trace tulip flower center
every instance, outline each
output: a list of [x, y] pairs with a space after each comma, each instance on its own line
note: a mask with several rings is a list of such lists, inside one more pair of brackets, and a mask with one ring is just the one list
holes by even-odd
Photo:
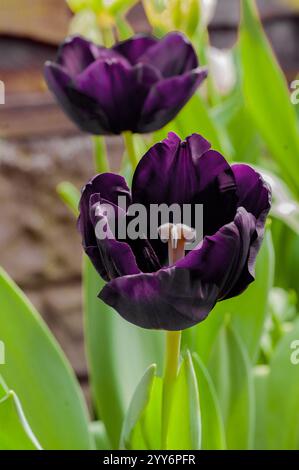
[[169, 265], [173, 264], [177, 261], [185, 256], [185, 245], [187, 241], [189, 243], [195, 240], [196, 236], [196, 230], [184, 224], [177, 224], [167, 223], [159, 226], [159, 234], [162, 242], [168, 243], [168, 257]]

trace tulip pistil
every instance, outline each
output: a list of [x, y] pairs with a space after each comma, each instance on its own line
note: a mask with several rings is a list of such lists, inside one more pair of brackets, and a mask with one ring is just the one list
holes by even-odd
[[186, 242], [191, 242], [195, 240], [196, 236], [196, 230], [184, 224], [177, 224], [167, 223], [159, 226], [159, 234], [162, 242], [168, 243], [168, 257], [169, 265], [173, 264], [177, 261], [185, 256], [185, 248]]

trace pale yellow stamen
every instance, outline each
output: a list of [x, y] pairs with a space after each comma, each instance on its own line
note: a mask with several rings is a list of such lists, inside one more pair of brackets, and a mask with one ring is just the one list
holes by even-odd
[[177, 224], [167, 223], [159, 226], [159, 234], [162, 242], [168, 243], [168, 251], [169, 265], [173, 264], [180, 259], [184, 257], [185, 250], [185, 246], [186, 242], [193, 242], [196, 236], [196, 230], [184, 224]]

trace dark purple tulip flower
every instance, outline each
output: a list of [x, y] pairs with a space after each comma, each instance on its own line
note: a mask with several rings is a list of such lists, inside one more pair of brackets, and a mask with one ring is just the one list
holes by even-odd
[[[98, 296], [128, 321], [144, 328], [178, 330], [190, 327], [204, 320], [218, 301], [230, 298], [241, 294], [254, 279], [255, 261], [263, 239], [266, 218], [271, 206], [271, 191], [259, 173], [246, 164], [229, 165], [221, 154], [211, 149], [210, 143], [196, 133], [181, 141], [175, 133], [170, 133], [167, 139], [153, 146], [141, 159], [134, 174], [131, 192], [122, 176], [109, 173], [97, 175], [83, 189], [80, 205], [79, 229], [82, 235], [84, 249], [99, 273], [108, 282]], [[141, 239], [137, 240], [110, 238], [99, 240], [95, 235], [96, 222], [101, 218], [101, 207], [108, 201], [120, 220], [125, 220], [127, 209], [132, 203], [139, 203], [148, 208], [152, 204], [203, 204], [203, 225], [204, 237], [200, 243], [183, 258], [168, 267], [167, 248], [161, 240]], [[126, 208], [117, 206], [120, 194], [126, 200]], [[109, 225], [107, 217], [104, 222]]]
[[81, 130], [97, 135], [118, 134], [127, 130], [138, 133], [151, 132], [161, 128], [174, 118], [194, 93], [197, 88], [207, 75], [207, 70], [199, 67], [197, 57], [191, 44], [181, 33], [173, 32], [159, 40], [151, 36], [137, 35], [128, 40], [118, 43], [109, 49], [97, 45], [78, 36], [68, 38], [60, 47], [56, 62], [47, 62], [45, 66], [45, 77], [49, 87], [66, 113]]

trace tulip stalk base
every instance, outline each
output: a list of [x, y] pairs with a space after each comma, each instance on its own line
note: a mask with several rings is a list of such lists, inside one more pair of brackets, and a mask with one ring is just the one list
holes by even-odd
[[139, 161], [135, 150], [134, 141], [133, 135], [131, 131], [125, 131], [122, 133], [127, 153], [129, 159], [133, 170], [134, 171]]
[[166, 360], [163, 385], [162, 406], [162, 426], [161, 449], [166, 450], [167, 448], [167, 436], [172, 404], [175, 385], [179, 367], [181, 335], [181, 331], [166, 331]]
[[94, 147], [93, 151], [94, 159], [94, 166], [97, 173], [102, 173], [109, 172], [110, 168], [109, 162], [108, 160], [106, 146], [105, 142], [105, 138], [101, 136], [94, 136], [93, 139], [93, 143]]
[[[166, 331], [166, 357], [162, 398], [162, 422], [161, 443], [161, 447], [163, 450], [167, 450], [167, 437], [172, 404], [176, 381], [178, 375], [180, 355], [181, 335], [181, 331]], [[188, 236], [191, 232], [194, 236], [193, 230], [186, 226], [178, 224], [166, 224], [160, 227], [160, 235], [163, 239], [168, 241], [168, 261], [170, 265], [181, 259], [185, 256], [185, 242]]]

